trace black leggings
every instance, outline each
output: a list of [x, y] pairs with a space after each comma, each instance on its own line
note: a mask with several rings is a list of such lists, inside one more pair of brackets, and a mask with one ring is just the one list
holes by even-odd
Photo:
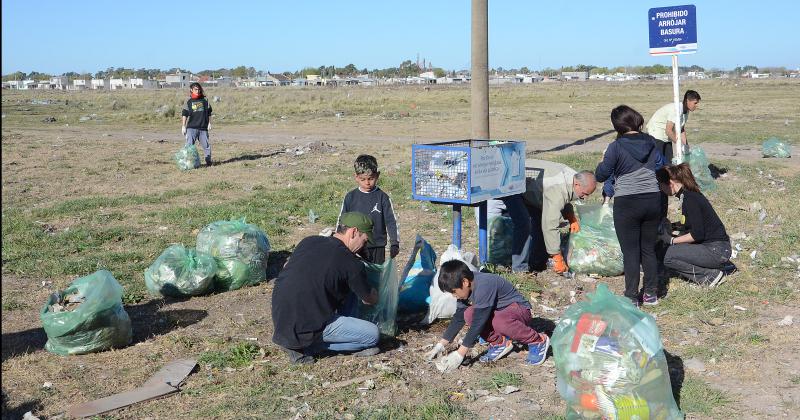
[[660, 193], [654, 192], [624, 196], [614, 196], [614, 218], [615, 228], [623, 255], [623, 259], [625, 282], [625, 296], [631, 299], [638, 299], [640, 271], [640, 265], [644, 273], [644, 292], [657, 296], [658, 288], [656, 248], [658, 226], [661, 219], [661, 200]]

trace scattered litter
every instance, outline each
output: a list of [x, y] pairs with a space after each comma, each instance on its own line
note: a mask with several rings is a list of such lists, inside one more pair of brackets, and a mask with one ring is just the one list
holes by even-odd
[[546, 312], [556, 312], [556, 309], [542, 304], [540, 304], [540, 307]]
[[521, 389], [520, 388], [510, 385], [505, 386], [500, 392], [503, 394], [507, 395], [512, 393], [517, 392]]
[[790, 144], [782, 141], [776, 137], [771, 137], [765, 141], [762, 145], [762, 153], [763, 157], [783, 158], [787, 158], [791, 157], [792, 148]]
[[490, 391], [481, 389], [479, 390], [474, 391], [474, 395], [478, 398], [488, 396], [490, 395]]
[[778, 322], [778, 325], [781, 326], [789, 326], [793, 324], [793, 316], [791, 315], [786, 315], [782, 320]]
[[43, 118], [41, 121], [45, 123], [53, 123], [57, 121], [55, 117], [50, 116]]
[[236, 369], [231, 367], [226, 367], [225, 366], [224, 371], [228, 373], [232, 373], [236, 371]]
[[750, 258], [753, 259], [755, 259], [757, 254], [757, 252], [758, 251], [754, 250], [750, 253]]
[[213, 102], [219, 102], [221, 101], [221, 97], [217, 96], [213, 96]]
[[489, 404], [497, 402], [503, 401], [506, 399], [505, 398], [497, 396], [486, 396], [484, 400], [485, 403]]
[[738, 305], [734, 305], [733, 308], [736, 310], [742, 311], [746, 311], [747, 309], [744, 307]]
[[312, 224], [316, 222], [319, 218], [319, 216], [312, 210], [314, 209], [309, 209], [308, 214], [308, 222]]
[[52, 382], [44, 382], [42, 386], [44, 388], [48, 389], [52, 388], [53, 385]]
[[759, 222], [761, 222], [763, 223], [767, 216], [767, 214], [765, 210], [763, 209], [761, 209], [758, 216]]
[[320, 231], [319, 236], [323, 236], [328, 237], [333, 235], [334, 232], [332, 227], [327, 227]]
[[25, 413], [22, 419], [23, 420], [40, 420], [40, 418], [33, 415], [31, 411], [29, 411]]
[[747, 238], [747, 235], [743, 232], [739, 232], [730, 236], [730, 239], [735, 240], [743, 240]]
[[761, 205], [760, 202], [757, 201], [750, 204], [750, 211], [753, 212], [757, 212], [763, 209]]
[[359, 390], [363, 391], [368, 390], [372, 390], [376, 387], [375, 383], [373, 379], [369, 379], [365, 381], [364, 382], [358, 389]]

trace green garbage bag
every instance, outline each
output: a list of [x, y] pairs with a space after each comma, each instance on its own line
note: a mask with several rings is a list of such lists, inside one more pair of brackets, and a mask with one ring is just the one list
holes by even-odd
[[659, 332], [653, 317], [639, 310], [626, 298], [612, 294], [606, 284], [600, 284], [595, 292], [588, 295], [588, 301], [581, 301], [570, 306], [557, 324], [551, 340], [557, 373], [557, 389], [567, 405], [567, 419], [684, 419], [674, 400], [667, 362], [662, 346]]
[[180, 170], [184, 171], [199, 168], [200, 166], [200, 158], [195, 146], [193, 145], [186, 145], [176, 152], [174, 156], [174, 159]]
[[716, 189], [716, 183], [711, 174], [709, 167], [709, 162], [703, 149], [697, 146], [693, 146], [689, 152], [688, 161], [691, 170], [702, 192], [712, 191]]
[[100, 270], [92, 274], [76, 279], [64, 290], [52, 294], [40, 312], [40, 318], [48, 339], [45, 345], [45, 350], [61, 355], [85, 354], [128, 345], [132, 339], [131, 321], [122, 304], [123, 289], [110, 272], [105, 270]]
[[213, 280], [217, 270], [217, 264], [212, 256], [180, 245], [172, 245], [165, 250], [145, 271], [144, 275], [146, 287], [151, 293], [174, 297], [195, 296], [209, 292], [213, 285]]
[[394, 259], [390, 259], [383, 264], [365, 263], [366, 270], [369, 283], [378, 291], [379, 298], [377, 305], [367, 305], [359, 301], [358, 316], [360, 318], [376, 324], [383, 335], [396, 336], [397, 328], [396, 322], [399, 299], [400, 280], [395, 268]]
[[495, 216], [488, 219], [487, 248], [487, 262], [492, 264], [510, 267], [512, 262], [513, 228], [513, 224], [510, 217], [502, 216]]
[[214, 283], [217, 289], [225, 291], [238, 289], [245, 286], [255, 284], [266, 279], [266, 272], [270, 245], [266, 234], [256, 226], [247, 223], [243, 220], [217, 221], [210, 224], [201, 230], [197, 235], [196, 251], [210, 255], [216, 260], [217, 270]]
[[792, 148], [790, 144], [782, 141], [776, 137], [771, 137], [764, 142], [762, 146], [762, 153], [764, 157], [785, 158], [791, 157]]
[[593, 204], [573, 206], [580, 220], [580, 231], [570, 235], [567, 250], [567, 261], [571, 272], [585, 274], [596, 274], [602, 276], [616, 276], [622, 274], [624, 269], [621, 248], [617, 237], [613, 219], [613, 208], [607, 205]]

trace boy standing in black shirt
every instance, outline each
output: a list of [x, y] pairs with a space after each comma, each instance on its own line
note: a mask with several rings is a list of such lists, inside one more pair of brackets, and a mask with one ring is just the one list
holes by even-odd
[[378, 170], [377, 160], [371, 155], [359, 155], [356, 160], [354, 165], [357, 188], [347, 193], [342, 204], [339, 219], [346, 212], [359, 212], [367, 215], [373, 221], [373, 243], [368, 244], [361, 254], [365, 260], [372, 263], [381, 264], [385, 262], [385, 251], [387, 243], [387, 232], [390, 245], [390, 258], [394, 258], [399, 252], [399, 232], [391, 201], [388, 195], [376, 185], [380, 174]]
[[211, 147], [209, 141], [208, 132], [211, 126], [211, 119], [212, 109], [205, 96], [202, 87], [199, 83], [195, 82], [190, 85], [190, 97], [185, 104], [182, 110], [181, 116], [182, 124], [182, 133], [186, 138], [187, 145], [193, 145], [195, 141], [199, 141], [204, 150], [206, 166], [211, 166]]

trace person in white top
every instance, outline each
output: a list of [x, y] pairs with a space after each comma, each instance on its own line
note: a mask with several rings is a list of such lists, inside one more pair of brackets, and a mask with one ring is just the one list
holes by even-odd
[[[661, 107], [655, 112], [646, 125], [646, 132], [663, 143], [657, 144], [668, 165], [673, 160], [673, 144], [677, 142], [675, 110], [672, 102]], [[681, 109], [680, 124], [681, 132], [680, 136], [682, 145], [688, 145], [685, 130], [685, 125], [688, 119], [688, 113], [697, 109], [701, 98], [698, 92], [691, 90], [687, 90], [684, 96]]]

